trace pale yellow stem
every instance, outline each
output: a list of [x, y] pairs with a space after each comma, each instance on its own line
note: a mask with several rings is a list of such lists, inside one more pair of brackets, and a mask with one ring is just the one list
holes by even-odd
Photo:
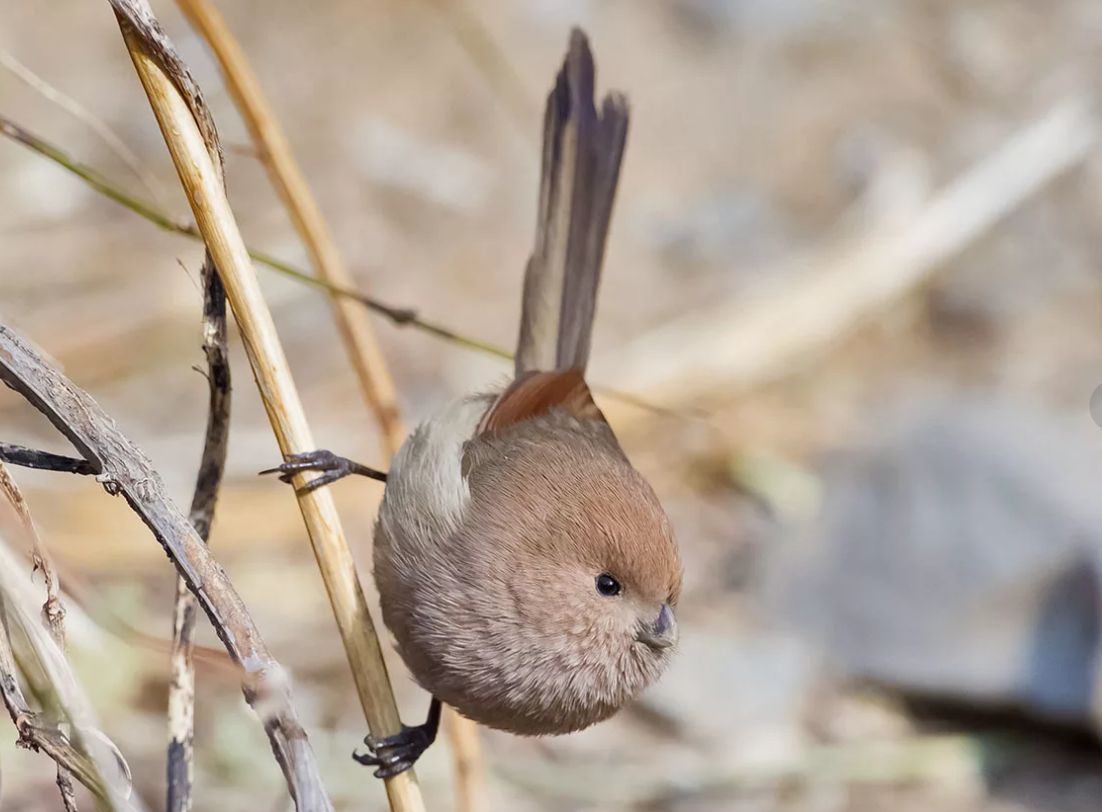
[[[200, 131], [183, 97], [155, 61], [144, 52], [140, 38], [126, 25], [121, 26], [131, 56], [167, 144], [199, 228], [221, 274], [266, 409], [281, 451], [286, 455], [316, 448], [271, 316], [215, 166]], [[374, 736], [388, 736], [400, 731], [399, 716], [377, 637], [330, 492], [323, 489], [298, 495], [299, 504], [331, 602], [369, 728]], [[424, 805], [414, 771], [410, 770], [385, 781], [391, 808], [396, 812], [423, 812]], [[297, 490], [307, 482], [301, 474], [293, 480]]]
[[[204, 37], [221, 66], [227, 87], [250, 132], [259, 156], [310, 254], [312, 266], [319, 277], [336, 286], [349, 288], [355, 285], [280, 126], [245, 55], [213, 4], [207, 0], [176, 0], [193, 27]], [[393, 379], [380, 352], [365, 312], [359, 303], [331, 292], [329, 294], [338, 326], [364, 396], [377, 419], [383, 437], [384, 455], [388, 461], [401, 445], [405, 432], [397, 404]], [[463, 812], [474, 812], [482, 808], [482, 759], [476, 725], [447, 707], [444, 727], [454, 754], [457, 806]]]
[[[312, 266], [318, 276], [330, 283], [345, 288], [355, 287], [355, 282], [347, 267], [316, 201], [293, 155], [289, 144], [243, 52], [213, 5], [207, 0], [178, 0], [179, 6], [191, 24], [206, 40], [222, 68], [226, 86], [241, 114], [269, 176], [309, 253]], [[361, 391], [378, 421], [383, 437], [384, 456], [388, 458], [396, 452], [404, 438], [393, 381], [363, 308], [347, 298], [331, 295], [330, 299], [339, 331], [353, 365]]]

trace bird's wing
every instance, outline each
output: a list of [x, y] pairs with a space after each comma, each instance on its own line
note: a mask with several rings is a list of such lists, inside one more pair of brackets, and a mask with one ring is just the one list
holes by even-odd
[[529, 373], [514, 381], [497, 399], [481, 419], [476, 434], [487, 434], [496, 433], [522, 422], [546, 413], [553, 408], [563, 409], [581, 419], [605, 422], [605, 418], [597, 406], [580, 370], [575, 368], [554, 372], [537, 372]]

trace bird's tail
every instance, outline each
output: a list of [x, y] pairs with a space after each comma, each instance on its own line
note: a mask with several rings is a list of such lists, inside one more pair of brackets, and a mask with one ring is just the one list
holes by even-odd
[[622, 94], [613, 92], [604, 98], [599, 114], [594, 99], [595, 65], [586, 35], [576, 28], [571, 34], [569, 50], [547, 102], [544, 125], [541, 185], [535, 246], [525, 273], [522, 318], [516, 358], [516, 377], [528, 372], [576, 369], [584, 371], [588, 359], [600, 276], [628, 127], [628, 103]]

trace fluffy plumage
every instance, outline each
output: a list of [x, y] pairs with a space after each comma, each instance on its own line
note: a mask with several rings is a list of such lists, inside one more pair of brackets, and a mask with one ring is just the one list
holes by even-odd
[[681, 561], [669, 522], [652, 489], [627, 460], [584, 381], [602, 261], [627, 127], [627, 106], [622, 96], [610, 96], [596, 114], [592, 57], [583, 35], [577, 31], [547, 107], [541, 201], [535, 249], [528, 265], [515, 380], [504, 391], [462, 399], [419, 427], [402, 448], [391, 467], [375, 533], [374, 566], [385, 621], [415, 679], [433, 695], [481, 724], [525, 735], [565, 734], [606, 719], [653, 682], [667, 665], [676, 637], [675, 608], [681, 586]]

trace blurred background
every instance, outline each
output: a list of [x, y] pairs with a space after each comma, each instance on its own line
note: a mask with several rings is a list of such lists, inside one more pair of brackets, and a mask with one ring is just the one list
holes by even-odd
[[[522, 272], [534, 229], [541, 109], [573, 24], [590, 33], [601, 87], [627, 90], [634, 113], [596, 328], [592, 381], [636, 394], [664, 412], [601, 399], [629, 455], [655, 486], [674, 520], [686, 558], [680, 657], [660, 685], [616, 719], [570, 738], [529, 741], [483, 731], [492, 810], [1068, 811], [1101, 809], [1099, 634], [1102, 628], [1102, 433], [1089, 405], [1102, 376], [1102, 156], [1094, 101], [1102, 74], [1102, 6], [1093, 0], [486, 0], [480, 1], [224, 0], [218, 6], [253, 64], [360, 285], [376, 296], [499, 347], [515, 340]], [[160, 231], [18, 143], [0, 140], [0, 317], [49, 352], [151, 457], [180, 505], [189, 503], [204, 427], [198, 243]], [[211, 544], [294, 683], [299, 708], [338, 810], [385, 808], [383, 788], [348, 756], [366, 733], [334, 622], [291, 491], [255, 473], [280, 459], [236, 334], [230, 461]], [[89, 479], [13, 469], [67, 586], [104, 628], [71, 623], [72, 655], [109, 735], [119, 744], [151, 809], [162, 800], [168, 656], [111, 631], [110, 617], [169, 640], [174, 572], [138, 518]], [[106, 2], [0, 0], [0, 111], [180, 219], [189, 211]], [[258, 269], [320, 446], [378, 465], [380, 444], [321, 294], [262, 267]], [[260, 726], [232, 681], [199, 667], [196, 809], [288, 809], [283, 785]], [[306, 268], [307, 260], [205, 48], [171, 2], [153, 6], [204, 90], [227, 147], [230, 197], [248, 243]], [[407, 423], [509, 371], [500, 360], [376, 319]], [[3, 810], [60, 809], [48, 759], [14, 748], [15, 730], [0, 722]], [[333, 488], [369, 592], [370, 531], [382, 486], [354, 479]], [[56, 432], [17, 396], [0, 392], [0, 439], [66, 453]], [[142, 178], [89, 128], [21, 80], [17, 62], [83, 105], [134, 153]], [[417, 765], [430, 810], [453, 809], [449, 752], [438, 745]], [[387, 652], [405, 721], [420, 722], [428, 700]], [[200, 641], [218, 645], [203, 621]]]

